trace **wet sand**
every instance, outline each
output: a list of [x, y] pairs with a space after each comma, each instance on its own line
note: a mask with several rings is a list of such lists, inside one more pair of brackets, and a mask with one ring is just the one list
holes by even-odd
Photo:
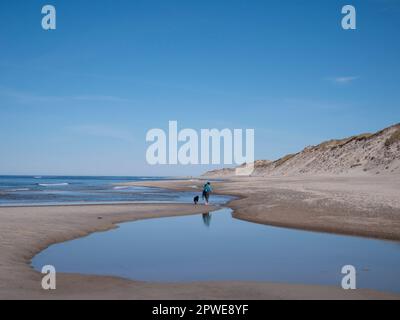
[[27, 207], [0, 207], [0, 299], [400, 299], [399, 295], [389, 294], [367, 290], [345, 291], [338, 287], [332, 287], [250, 282], [211, 282], [158, 284], [160, 283], [139, 282], [113, 277], [72, 274], [57, 274], [57, 289], [53, 291], [44, 291], [41, 287], [41, 274], [30, 267], [30, 261], [34, 255], [52, 244], [84, 236], [90, 233], [115, 228], [117, 223], [142, 219], [202, 213], [218, 209], [218, 207], [195, 206], [184, 204], [124, 204], [122, 205], [86, 205]]
[[[274, 226], [358, 236], [391, 240], [400, 240], [400, 176], [389, 176], [339, 177], [335, 176], [289, 177], [263, 178], [264, 177], [234, 178], [219, 182], [213, 182], [215, 193], [220, 194], [236, 195], [239, 199], [230, 202], [227, 206], [234, 210], [234, 217], [240, 219]], [[205, 181], [194, 179], [186, 181], [160, 181], [132, 183], [136, 185], [159, 187], [176, 190], [187, 191], [200, 190]]]

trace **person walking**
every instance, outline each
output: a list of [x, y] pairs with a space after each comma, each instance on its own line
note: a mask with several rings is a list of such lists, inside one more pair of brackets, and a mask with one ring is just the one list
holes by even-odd
[[205, 199], [205, 204], [208, 205], [209, 203], [209, 201], [210, 195], [213, 190], [210, 182], [208, 182], [204, 185], [203, 189], [203, 193], [202, 197], [204, 201]]

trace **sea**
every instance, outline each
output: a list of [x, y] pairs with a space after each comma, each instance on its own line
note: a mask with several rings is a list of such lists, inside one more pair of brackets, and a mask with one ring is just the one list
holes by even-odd
[[[128, 186], [123, 184], [131, 182], [137, 182], [163, 180], [180, 180], [180, 179], [168, 177], [151, 177], [127, 176], [123, 177], [83, 176], [0, 176], [0, 206], [43, 205], [78, 204], [117, 203], [148, 202], [177, 203], [191, 203], [195, 195], [201, 195], [201, 191], [193, 184], [193, 191], [189, 192], [176, 192], [158, 188], [148, 187]], [[217, 196], [214, 199], [214, 203], [222, 204], [228, 201], [231, 197]]]

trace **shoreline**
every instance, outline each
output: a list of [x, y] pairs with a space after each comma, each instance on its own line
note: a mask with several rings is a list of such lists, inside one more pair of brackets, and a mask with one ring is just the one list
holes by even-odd
[[3, 208], [23, 208], [46, 207], [73, 207], [73, 206], [77, 207], [84, 206], [82, 207], [99, 206], [103, 206], [124, 205], [147, 204], [174, 204], [178, 205], [181, 204], [185, 204], [185, 203], [173, 201], [120, 201], [118, 202], [99, 202], [77, 203], [34, 203], [22, 204], [0, 205], [0, 209]]
[[57, 290], [49, 292], [42, 290], [40, 286], [42, 275], [30, 266], [31, 259], [38, 253], [53, 244], [83, 237], [94, 232], [106, 231], [118, 227], [117, 224], [136, 220], [196, 214], [218, 210], [220, 206], [210, 206], [182, 204], [115, 204], [109, 205], [24, 207], [0, 208], [0, 249], [2, 253], [0, 260], [0, 299], [147, 299], [164, 299], [168, 300], [179, 299], [209, 299], [213, 300], [224, 299], [353, 299], [400, 299], [400, 295], [364, 289], [353, 291], [345, 291], [339, 287], [258, 282], [223, 281], [178, 283], [159, 283], [134, 281], [116, 277], [58, 273], [57, 278]]
[[[234, 178], [213, 182], [215, 194], [236, 197], [225, 205], [233, 210], [233, 216], [238, 219], [278, 227], [317, 232], [321, 232], [383, 240], [400, 241], [400, 199], [397, 194], [400, 189], [400, 180], [396, 177], [344, 177], [320, 176], [311, 178], [297, 177], [247, 178]], [[127, 183], [123, 185], [130, 185], [162, 188], [177, 191], [202, 190], [191, 188], [195, 183], [199, 188], [207, 179], [202, 177], [196, 180], [176, 181], [159, 181]], [[362, 185], [363, 190], [356, 190]]]

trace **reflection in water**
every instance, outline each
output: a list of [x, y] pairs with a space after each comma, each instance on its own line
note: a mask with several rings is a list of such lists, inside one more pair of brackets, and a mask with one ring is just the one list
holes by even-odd
[[31, 263], [39, 273], [44, 265], [53, 265], [58, 272], [104, 275], [111, 275], [141, 281], [177, 282], [206, 281], [260, 281], [328, 285], [340, 287], [344, 275], [340, 273], [343, 266], [351, 264], [357, 268], [357, 287], [400, 292], [400, 248], [396, 243], [377, 240], [272, 227], [248, 222], [232, 218], [230, 209], [222, 209], [212, 214], [212, 229], [210, 226], [211, 214], [152, 219], [142, 220], [120, 224], [119, 228], [104, 232], [95, 233], [83, 238], [53, 245], [36, 256]]
[[204, 224], [208, 227], [210, 227], [211, 221], [211, 217], [212, 217], [210, 213], [204, 213], [202, 216]]

